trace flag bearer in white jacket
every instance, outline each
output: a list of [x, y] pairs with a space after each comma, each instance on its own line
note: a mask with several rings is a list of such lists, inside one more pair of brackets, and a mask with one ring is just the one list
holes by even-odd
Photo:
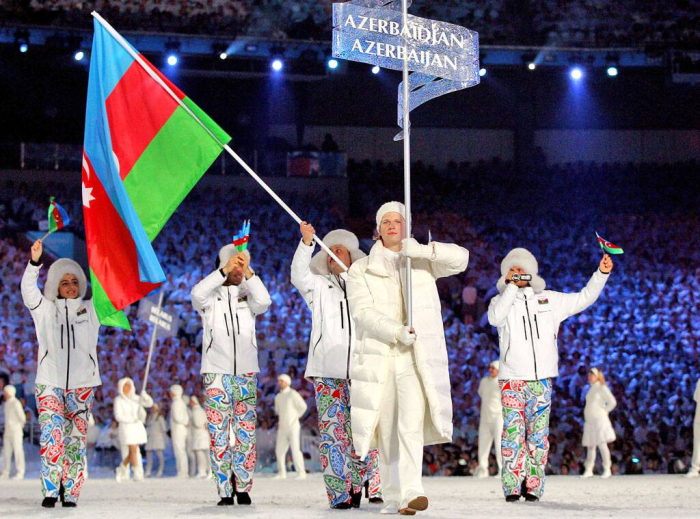
[[479, 429], [478, 434], [478, 468], [475, 475], [480, 478], [489, 477], [488, 462], [491, 446], [494, 445], [499, 476], [502, 470], [501, 439], [503, 428], [503, 417], [501, 399], [501, 393], [498, 381], [499, 361], [492, 361], [489, 366], [489, 375], [481, 379], [478, 389], [478, 394], [481, 400]]
[[[422, 246], [414, 239], [405, 237], [404, 204], [392, 202], [382, 206], [375, 217], [380, 238], [371, 249], [369, 257], [356, 261], [350, 269], [347, 286], [350, 309], [357, 329], [357, 341], [351, 373], [351, 407], [353, 440], [358, 455], [364, 458], [374, 443], [378, 442], [383, 488], [386, 504], [382, 512], [409, 515], [427, 509], [428, 504], [421, 478], [424, 446], [451, 442], [453, 429], [448, 360], [440, 302], [436, 284], [436, 279], [464, 272], [467, 266], [469, 254], [467, 250], [456, 245], [433, 242]], [[406, 327], [405, 270], [407, 256], [412, 258], [413, 312], [413, 330]]]
[[153, 405], [153, 400], [145, 391], [140, 395], [136, 394], [135, 387], [132, 379], [127, 377], [119, 380], [118, 385], [118, 395], [114, 402], [114, 416], [119, 425], [119, 437], [120, 445], [127, 449], [127, 454], [115, 471], [117, 483], [129, 479], [129, 465], [133, 471], [135, 481], [141, 481], [145, 478], [138, 447], [147, 443], [147, 432], [144, 424], [147, 417], [146, 409]]
[[[505, 257], [501, 265], [501, 277], [496, 285], [500, 294], [493, 298], [488, 309], [489, 323], [498, 329], [500, 347], [499, 374], [504, 420], [504, 429], [501, 445], [503, 462], [502, 483], [506, 501], [513, 502], [524, 496], [527, 501], [538, 501], [544, 493], [545, 473], [549, 447], [548, 435], [551, 403], [552, 379], [558, 375], [558, 352], [557, 337], [561, 323], [568, 318], [583, 311], [596, 301], [605, 285], [613, 266], [612, 259], [606, 254], [600, 262], [599, 267], [581, 292], [568, 294], [545, 289], [546, 283], [538, 274], [538, 265], [534, 256], [526, 249], [516, 248]], [[532, 276], [532, 281], [512, 280], [515, 274]]]
[[700, 380], [699, 378], [694, 394], [694, 400], [696, 403], [696, 408], [693, 425], [694, 438], [693, 445], [693, 452], [690, 469], [686, 477], [698, 477], [700, 474]]
[[12, 385], [8, 385], [3, 388], [5, 427], [3, 437], [3, 453], [4, 469], [2, 474], [0, 474], [0, 479], [5, 479], [9, 477], [11, 469], [11, 463], [13, 456], [15, 461], [16, 475], [12, 478], [19, 480], [24, 478], [25, 472], [25, 460], [23, 442], [24, 433], [23, 433], [26, 422], [26, 414], [21, 402], [16, 396], [16, 388]]
[[[255, 441], [258, 359], [255, 318], [266, 311], [272, 301], [261, 280], [250, 267], [250, 256], [247, 251], [240, 253], [231, 243], [220, 250], [217, 260], [217, 269], [197, 284], [191, 292], [193, 306], [201, 316], [204, 329], [201, 370], [207, 392], [206, 412], [209, 423], [210, 443], [210, 458], [220, 500], [219, 506], [234, 505], [234, 493], [239, 504], [251, 505], [249, 493], [252, 488], [256, 456]], [[234, 426], [235, 446], [231, 450], [229, 441], [232, 421]]]
[[587, 478], [592, 477], [596, 458], [596, 449], [600, 450], [603, 467], [602, 478], [609, 478], [611, 474], [611, 455], [607, 444], [615, 441], [616, 436], [608, 414], [617, 406], [617, 401], [608, 387], [603, 373], [598, 367], [594, 367], [589, 371], [588, 378], [590, 385], [586, 398], [584, 412], [584, 425], [582, 443], [587, 449], [587, 456], [585, 464], [585, 471], [582, 477]]
[[192, 395], [190, 401], [191, 416], [190, 429], [190, 437], [191, 447], [195, 457], [196, 467], [196, 477], [204, 479], [208, 477], [210, 473], [210, 464], [208, 458], [210, 440], [207, 415], [196, 395]]
[[275, 450], [278, 469], [278, 476], [282, 479], [286, 478], [286, 451], [291, 450], [292, 458], [298, 479], [305, 479], [306, 475], [303, 454], [301, 450], [300, 438], [301, 426], [299, 421], [307, 409], [307, 404], [298, 392], [291, 388], [291, 379], [288, 374], [283, 374], [278, 377], [278, 382], [280, 389], [274, 400], [274, 407], [275, 413], [278, 417], [278, 424]]
[[170, 395], [172, 399], [170, 411], [170, 427], [173, 450], [176, 463], [177, 478], [188, 478], [188, 459], [186, 449], [187, 440], [189, 432], [189, 415], [187, 407], [182, 398], [183, 390], [182, 385], [176, 384], [170, 387]]
[[41, 454], [40, 480], [44, 497], [42, 507], [54, 508], [60, 496], [64, 507], [76, 507], [85, 478], [85, 464], [87, 449], [88, 418], [94, 401], [94, 387], [101, 385], [97, 352], [98, 333], [100, 325], [92, 301], [84, 299], [87, 289], [85, 273], [77, 263], [69, 259], [60, 259], [54, 262], [49, 269], [43, 295], [37, 286], [43, 250], [41, 240], [36, 240], [31, 249], [31, 260], [24, 273], [21, 284], [22, 301], [30, 311], [35, 324], [38, 343], [37, 371], [35, 390], [41, 434], [40, 440]]
[[164, 451], [166, 447], [167, 433], [167, 425], [163, 415], [159, 404], [154, 404], [151, 408], [146, 423], [148, 440], [145, 447], [147, 459], [145, 473], [145, 477], [151, 477], [153, 466], [153, 460], [154, 452], [158, 459], [158, 470], [155, 477], [162, 477], [164, 466]]
[[[322, 249], [313, 258], [315, 229], [303, 221], [300, 227], [302, 238], [292, 261], [291, 280], [312, 311], [312, 329], [305, 377], [314, 383], [320, 437], [319, 450], [325, 485], [330, 507], [337, 510], [360, 506], [363, 485], [370, 502], [381, 503], [382, 497], [377, 450], [373, 448], [365, 458], [360, 459], [355, 452], [352, 441], [350, 399], [350, 375], [356, 335], [355, 325], [350, 312], [347, 294], [347, 273]], [[353, 233], [339, 229], [325, 235], [324, 242], [348, 268], [356, 261], [366, 256], [359, 248], [359, 241]]]

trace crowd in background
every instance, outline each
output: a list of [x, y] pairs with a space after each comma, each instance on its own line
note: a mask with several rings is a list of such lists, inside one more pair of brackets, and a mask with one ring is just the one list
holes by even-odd
[[[582, 472], [585, 455], [581, 440], [588, 369], [597, 365], [605, 374], [619, 407], [610, 415], [619, 439], [611, 446], [614, 473], [682, 472], [692, 448], [693, 391], [700, 372], [698, 340], [700, 336], [700, 219], [696, 210], [700, 197], [700, 166], [696, 164], [572, 164], [558, 167], [535, 164], [523, 172], [510, 163], [494, 162], [451, 164], [442, 172], [423, 164], [414, 164], [414, 237], [426, 243], [429, 231], [435, 241], [455, 242], [470, 249], [470, 265], [464, 275], [449, 277], [439, 283], [450, 362], [455, 431], [454, 443], [427, 448], [423, 470], [428, 474], [468, 475], [476, 469], [479, 402], [476, 389], [490, 362], [498, 357], [497, 339], [484, 314], [495, 289], [501, 259], [514, 246], [525, 246], [540, 260], [540, 272], [550, 289], [564, 291], [581, 290], [601, 259], [594, 231], [625, 248], [597, 305], [564, 323], [559, 335], [560, 377], [555, 380], [548, 471], [562, 474]], [[287, 372], [310, 408], [301, 423], [308, 436], [316, 433], [316, 418], [312, 386], [303, 379], [311, 314], [289, 281], [289, 266], [300, 236], [297, 225], [261, 191], [243, 192], [233, 185], [227, 193], [197, 186], [153, 243], [167, 275], [164, 310], [179, 317], [178, 335], [158, 339], [149, 381], [149, 393], [168, 410], [167, 388], [174, 382], [182, 384], [187, 394], [202, 394], [200, 371], [201, 323], [190, 302], [190, 288], [213, 269], [216, 253], [245, 218], [252, 221], [250, 245], [251, 264], [271, 292], [272, 307], [257, 320], [260, 365], [258, 417], [261, 431], [276, 427], [273, 405], [277, 375]], [[16, 383], [28, 409], [32, 411], [36, 342], [30, 313], [22, 304], [18, 286], [30, 253], [20, 230], [34, 229], [46, 210], [49, 193], [59, 197], [75, 221], [70, 230], [82, 234], [80, 200], [60, 184], [6, 184], [0, 195], [0, 338], [0, 380]], [[368, 251], [376, 208], [384, 201], [402, 198], [401, 163], [351, 163], [349, 167], [351, 212], [348, 216], [309, 197], [290, 201], [295, 210], [323, 233], [344, 226], [356, 231]], [[102, 327], [99, 350], [103, 384], [96, 392], [95, 419], [108, 427], [119, 378], [130, 375], [140, 389], [149, 343], [151, 326], [136, 317], [136, 304], [129, 313], [133, 332]]]
[[[612, 2], [608, 0], [531, 0], [527, 2], [495, 0], [487, 4], [471, 0], [414, 0], [411, 13], [418, 16], [455, 23], [479, 32], [481, 44], [500, 45], [532, 45], [602, 47], [623, 47], [670, 43], [678, 47], [696, 48], [700, 42], [700, 0], [636, 0], [624, 2]], [[100, 0], [92, 1], [70, 0], [11, 0], [4, 3], [4, 14], [11, 20], [34, 24], [48, 24], [90, 28], [91, 20], [87, 13], [95, 9], [122, 30], [139, 30], [220, 35], [232, 38], [241, 35], [280, 39], [303, 39], [330, 40], [332, 20], [332, 1], [304, 0], [291, 2], [279, 0]]]

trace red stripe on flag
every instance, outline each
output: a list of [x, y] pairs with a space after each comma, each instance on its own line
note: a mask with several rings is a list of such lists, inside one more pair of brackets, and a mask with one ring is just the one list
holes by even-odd
[[185, 99], [186, 95], [175, 85], [164, 75], [163, 75], [161, 71], [151, 64], [145, 57], [141, 55], [141, 57], [146, 64], [150, 66], [151, 70], [152, 70], [158, 75], [160, 79], [164, 81], [166, 85], [170, 88], [177, 97], [181, 100]]
[[64, 223], [61, 215], [57, 207], [54, 205], [52, 213], [53, 218], [56, 223], [57, 229], [58, 230], [62, 229], [64, 227]]
[[118, 160], [120, 177], [124, 180], [139, 158], [179, 105], [163, 87], [151, 78], [148, 73], [138, 62], [134, 61], [124, 74], [106, 100], [106, 107], [113, 150]]
[[92, 190], [89, 206], [83, 206], [89, 264], [115, 308], [119, 310], [140, 299], [159, 286], [159, 284], [143, 283], [140, 280], [136, 248], [128, 229], [113, 205], [98, 177], [95, 173], [88, 157], [84, 154], [84, 162], [82, 180], [85, 190]]

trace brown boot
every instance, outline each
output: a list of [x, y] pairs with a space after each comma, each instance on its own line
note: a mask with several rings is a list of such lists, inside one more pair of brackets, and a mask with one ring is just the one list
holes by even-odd
[[429, 504], [426, 496], [420, 496], [410, 500], [407, 507], [416, 511], [423, 511], [427, 509]]

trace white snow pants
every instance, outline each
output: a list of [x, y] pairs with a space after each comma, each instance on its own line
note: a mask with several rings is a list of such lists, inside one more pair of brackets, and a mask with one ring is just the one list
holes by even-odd
[[209, 476], [210, 472], [209, 450], [203, 450], [199, 449], [194, 451], [193, 450], [196, 460], [196, 466], [197, 470], [196, 473], [197, 477], [201, 478], [205, 478]]
[[385, 501], [397, 501], [402, 509], [413, 498], [426, 495], [422, 484], [422, 467], [424, 443], [424, 422], [426, 407], [426, 395], [419, 375], [417, 371], [413, 355], [390, 356], [388, 373], [381, 404], [377, 429], [379, 440], [379, 452], [380, 472], [382, 476], [382, 487]]
[[694, 434], [693, 452], [690, 470], [688, 471], [697, 473], [700, 472], [700, 422], [694, 422], [693, 428]]
[[172, 443], [177, 470], [177, 477], [184, 478], [188, 477], [188, 456], [186, 448], [187, 434], [187, 428], [183, 431], [172, 429], [171, 434]]
[[17, 473], [17, 477], [23, 478], [25, 473], [25, 460], [23, 444], [23, 433], [22, 429], [17, 431], [6, 431], [3, 437], [4, 444], [3, 451], [4, 466], [3, 473], [6, 477], [10, 475], [12, 457], [14, 456], [16, 469]]
[[492, 443], [494, 446], [498, 470], [499, 475], [502, 470], [502, 464], [501, 441], [503, 429], [503, 418], [499, 419], [493, 420], [487, 422], [481, 421], [479, 425], [478, 436], [478, 458], [479, 468], [488, 472], [488, 462]]
[[587, 447], [587, 457], [584, 465], [587, 472], [592, 472], [595, 467], [596, 455], [596, 449], [600, 450], [603, 467], [605, 470], [609, 470], [611, 467], [611, 456], [608, 445], [606, 443], [602, 443], [594, 447]]
[[276, 446], [275, 451], [277, 460], [278, 474], [282, 477], [286, 476], [286, 453], [290, 449], [295, 470], [299, 476], [305, 476], [305, 467], [303, 454], [300, 445], [300, 425], [298, 422], [290, 426], [284, 426], [278, 429], [276, 440]]

